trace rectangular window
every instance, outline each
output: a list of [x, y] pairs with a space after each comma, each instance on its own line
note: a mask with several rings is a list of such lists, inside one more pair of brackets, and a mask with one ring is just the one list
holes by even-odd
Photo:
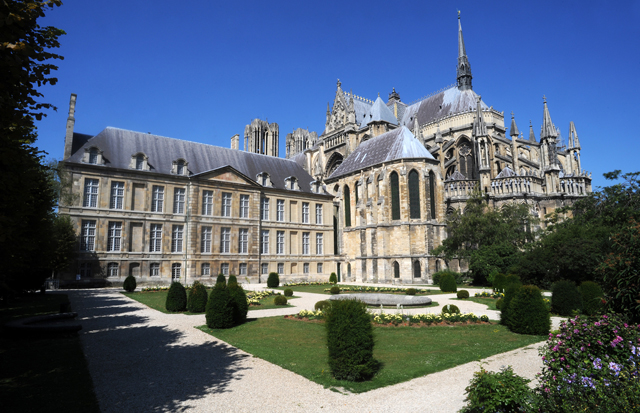
[[222, 253], [230, 253], [230, 244], [231, 236], [230, 232], [231, 232], [230, 228], [221, 228], [221, 232], [220, 251]]
[[303, 266], [303, 272], [304, 274], [308, 274], [309, 272], [309, 263], [304, 263]]
[[212, 227], [202, 227], [201, 234], [201, 252], [204, 253], [211, 253], [212, 237]]
[[172, 266], [172, 281], [177, 282], [179, 282], [181, 277], [181, 264], [179, 263], [173, 263]]
[[109, 263], [107, 266], [107, 276], [110, 277], [118, 277], [118, 273], [119, 273], [118, 269], [119, 269], [117, 263]]
[[150, 252], [161, 252], [162, 240], [162, 224], [150, 224]]
[[323, 273], [323, 265], [322, 263], [318, 263], [317, 266], [317, 273], [319, 274]]
[[310, 250], [309, 246], [310, 240], [310, 233], [308, 232], [303, 232], [302, 237], [302, 254], [306, 255], [310, 254]]
[[160, 264], [158, 263], [151, 263], [150, 266], [150, 276], [155, 277], [160, 276]]
[[266, 263], [262, 263], [261, 266], [261, 274], [263, 274], [263, 275], [268, 273], [268, 264]]
[[210, 276], [211, 274], [210, 267], [210, 263], [202, 263], [201, 266], [201, 276]]
[[284, 263], [278, 263], [277, 266], [277, 270], [278, 274], [282, 275], [284, 272]]
[[240, 228], [239, 231], [239, 244], [238, 253], [243, 254], [247, 254], [248, 252], [248, 229], [244, 228]]
[[269, 230], [262, 230], [261, 235], [261, 242], [260, 253], [263, 254], [268, 254], [269, 252]]
[[220, 269], [220, 273], [226, 276], [230, 275], [229, 274], [229, 264], [227, 263], [222, 263]]
[[282, 222], [284, 221], [285, 217], [285, 201], [283, 200], [277, 200], [277, 221]]
[[307, 202], [303, 202], [302, 205], [302, 223], [309, 223], [309, 203]]
[[95, 251], [95, 242], [96, 224], [96, 220], [83, 220], [82, 223], [81, 248], [81, 250], [86, 251]]
[[264, 220], [268, 220], [269, 218], [269, 199], [263, 197], [261, 200], [261, 219]]
[[248, 218], [249, 216], [249, 195], [240, 195], [240, 212], [239, 216], [242, 218]]
[[246, 275], [247, 273], [247, 264], [245, 263], [240, 263], [239, 266], [239, 275]]
[[213, 191], [209, 191], [205, 190], [204, 192], [203, 190], [202, 207], [202, 215], [212, 215], [213, 209]]
[[111, 189], [111, 194], [110, 209], [123, 209], [124, 201], [124, 182], [112, 182]]
[[319, 255], [323, 255], [323, 233], [317, 233], [316, 236], [316, 254]]
[[120, 251], [121, 249], [122, 226], [122, 222], [109, 222], [108, 239], [107, 247], [107, 251]]
[[276, 253], [279, 254], [284, 254], [285, 252], [285, 232], [283, 231], [277, 231], [277, 248]]
[[183, 188], [175, 188], [174, 191], [174, 204], [173, 213], [176, 214], [184, 214], [185, 200], [185, 189]]
[[81, 263], [80, 266], [79, 270], [79, 274], [81, 278], [86, 278], [91, 277], [91, 263]]
[[232, 194], [230, 193], [223, 193], [222, 196], [222, 204], [221, 215], [224, 217], [231, 217], [232, 198]]
[[316, 204], [316, 224], [322, 224], [323, 222], [323, 205], [321, 204]]
[[171, 253], [178, 253], [183, 251], [183, 233], [184, 225], [173, 225], [172, 234], [172, 244]]
[[93, 208], [97, 207], [98, 191], [98, 187], [99, 181], [96, 179], [91, 179], [87, 178], [85, 181], [85, 185], [83, 206]]
[[164, 190], [164, 186], [153, 186], [152, 191], [152, 199], [151, 212], [163, 212]]

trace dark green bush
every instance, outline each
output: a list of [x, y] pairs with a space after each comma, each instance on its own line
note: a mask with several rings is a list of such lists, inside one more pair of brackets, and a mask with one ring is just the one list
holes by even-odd
[[222, 283], [216, 283], [209, 296], [206, 308], [206, 323], [209, 328], [218, 329], [229, 328], [234, 325], [234, 309], [235, 305], [228, 288]]
[[243, 324], [246, 320], [247, 315], [249, 306], [247, 302], [247, 297], [245, 292], [243, 288], [237, 282], [229, 282], [228, 288], [230, 296], [232, 300], [233, 310], [233, 319], [234, 325], [238, 325]]
[[415, 288], [408, 288], [406, 291], [406, 295], [416, 295], [417, 291]]
[[506, 275], [501, 273], [498, 273], [494, 275], [492, 286], [495, 292], [504, 292], [504, 290], [507, 279]]
[[521, 288], [521, 284], [515, 282], [510, 284], [505, 287], [505, 291], [501, 308], [501, 318], [500, 323], [506, 326], [510, 325], [509, 324], [510, 310], [510, 303], [516, 295], [517, 291]]
[[340, 287], [336, 285], [337, 286], [332, 286], [330, 289], [330, 293], [333, 294], [339, 294], [340, 292]]
[[328, 362], [333, 377], [339, 380], [359, 381], [371, 379], [377, 370], [379, 364], [373, 357], [374, 340], [371, 319], [368, 313], [366, 304], [355, 300], [336, 300], [329, 306], [325, 308], [325, 323], [327, 331], [327, 342], [329, 354]]
[[233, 275], [229, 275], [227, 282], [228, 285], [232, 283], [236, 283], [237, 285], [237, 278], [236, 276], [232, 274]]
[[529, 411], [531, 406], [532, 392], [528, 386], [530, 380], [521, 377], [514, 374], [510, 365], [499, 372], [489, 372], [483, 369], [475, 373], [469, 385], [465, 390], [466, 394], [465, 400], [468, 404], [459, 412], [464, 413], [489, 412], [522, 412]]
[[329, 278], [329, 282], [335, 284], [337, 283], [337, 277], [336, 273], [332, 272]]
[[224, 275], [223, 274], [219, 274], [217, 277], [216, 283], [221, 283], [226, 285], [226, 279]]
[[322, 310], [331, 305], [331, 302], [328, 300], [322, 300], [315, 303], [314, 308], [315, 311]]
[[587, 315], [592, 315], [601, 314], [604, 309], [604, 306], [602, 302], [603, 295], [603, 291], [597, 283], [590, 281], [583, 281], [579, 288], [579, 291], [582, 297], [583, 305], [583, 313]]
[[452, 273], [445, 273], [441, 275], [440, 280], [440, 284], [439, 284], [441, 291], [446, 292], [455, 292], [457, 291], [457, 287], [456, 283], [455, 278]]
[[286, 305], [287, 303], [287, 299], [285, 296], [281, 295], [276, 295], [274, 298], [274, 304], [277, 305]]
[[204, 285], [196, 281], [192, 286], [189, 292], [188, 296], [187, 311], [194, 313], [203, 313], [206, 309], [206, 305], [208, 298], [208, 294]]
[[284, 296], [289, 297], [293, 296], [293, 290], [289, 288], [288, 288], [284, 290]]
[[447, 305], [445, 305], [442, 310], [442, 313], [451, 314], [459, 314], [460, 312], [459, 308], [455, 305], [449, 304]]
[[463, 278], [462, 274], [456, 272], [449, 269], [444, 269], [433, 274], [432, 279], [433, 277], [433, 284], [436, 285], [440, 285], [441, 277], [445, 274], [449, 274], [453, 276], [456, 283], [457, 284], [461, 284], [463, 280]]
[[267, 286], [270, 288], [275, 288], [279, 286], [279, 277], [278, 273], [274, 272], [271, 272], [268, 277], [267, 282]]
[[187, 306], [187, 296], [186, 291], [184, 287], [181, 283], [177, 282], [172, 282], [169, 289], [166, 300], [165, 306], [167, 311], [176, 312], [185, 311]]
[[461, 290], [457, 292], [457, 298], [461, 299], [465, 299], [469, 298], [469, 292], [466, 290]]
[[550, 316], [543, 299], [542, 293], [538, 287], [531, 285], [526, 285], [519, 288], [510, 303], [508, 328], [512, 331], [519, 334], [538, 335], [548, 335], [550, 328]]
[[553, 284], [552, 288], [551, 311], [562, 316], [570, 316], [575, 311], [581, 311], [583, 306], [582, 297], [574, 282], [567, 280], [560, 280]]
[[504, 298], [500, 298], [496, 300], [495, 305], [498, 310], [501, 310], [504, 302]]
[[131, 275], [130, 275], [124, 280], [123, 285], [123, 289], [128, 292], [132, 292], [136, 289], [137, 285], [137, 283], [135, 277]]

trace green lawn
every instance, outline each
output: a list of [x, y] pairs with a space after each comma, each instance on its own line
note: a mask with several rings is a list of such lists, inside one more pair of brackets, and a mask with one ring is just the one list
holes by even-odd
[[343, 388], [352, 392], [362, 392], [406, 381], [472, 361], [532, 344], [546, 339], [547, 337], [518, 335], [510, 332], [502, 326], [493, 324], [458, 326], [442, 326], [425, 328], [403, 327], [374, 327], [375, 340], [374, 357], [382, 363], [382, 368], [371, 381], [363, 382], [338, 381], [331, 377], [327, 361], [326, 333], [324, 324], [289, 320], [279, 317], [252, 320], [240, 326], [224, 330], [212, 330], [204, 326], [198, 328], [230, 344], [267, 361], [280, 366], [326, 387]]
[[482, 297], [470, 297], [466, 299], [459, 299], [457, 300], [464, 301], [471, 301], [482, 304], [487, 305], [488, 309], [498, 311], [495, 304], [497, 300], [497, 299]]
[[[438, 307], [440, 303], [433, 301], [428, 305], [418, 306], [404, 306], [403, 308], [406, 310], [410, 309], [431, 308]], [[393, 310], [397, 309], [397, 306], [383, 306], [383, 309], [388, 310]], [[380, 309], [380, 306], [375, 306], [369, 305], [368, 308], [373, 309]]]
[[[3, 332], [0, 342], [0, 389], [1, 411], [6, 412], [42, 412], [53, 411], [76, 412], [99, 412], [99, 408], [79, 338], [76, 334], [44, 338], [11, 337], [7, 332]], [[29, 294], [12, 301], [0, 309], [0, 325], [17, 318], [55, 313], [59, 312], [61, 304], [69, 304], [67, 294], [48, 293], [44, 295], [38, 294]]]
[[[295, 292], [300, 292], [322, 294], [330, 295], [330, 292], [325, 292], [324, 290], [331, 287], [331, 285], [302, 285], [298, 286], [283, 286], [274, 288], [278, 290], [283, 290], [287, 288], [291, 289]], [[436, 286], [431, 286], [432, 288], [429, 289], [428, 288], [425, 295], [445, 294]], [[338, 284], [340, 288], [357, 287], [361, 287], [363, 286], [349, 285], [344, 285]], [[344, 291], [345, 294], [352, 293], [366, 293], [363, 291]], [[383, 291], [371, 291], [371, 293], [388, 293]], [[411, 288], [411, 286], [407, 286], [405, 287], [399, 287], [402, 288]], [[423, 290], [417, 289], [419, 293]], [[394, 293], [397, 294], [406, 294], [404, 293]], [[422, 293], [417, 295], [423, 295]]]

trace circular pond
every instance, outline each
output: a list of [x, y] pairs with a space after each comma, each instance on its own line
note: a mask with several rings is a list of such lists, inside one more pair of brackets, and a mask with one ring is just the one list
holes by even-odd
[[424, 296], [396, 295], [394, 294], [365, 293], [358, 294], [346, 294], [332, 295], [329, 300], [336, 300], [355, 299], [363, 302], [369, 305], [377, 306], [381, 305], [386, 306], [395, 306], [399, 305], [406, 306], [422, 306], [431, 304], [432, 300], [429, 296]]

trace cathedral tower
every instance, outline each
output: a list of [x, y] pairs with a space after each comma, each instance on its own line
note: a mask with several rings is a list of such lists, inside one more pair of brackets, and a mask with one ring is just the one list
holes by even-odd
[[279, 127], [277, 123], [270, 123], [255, 118], [249, 125], [246, 125], [244, 135], [244, 151], [278, 157], [279, 139]]
[[458, 49], [457, 78], [457, 85], [459, 90], [463, 91], [472, 89], [472, 76], [469, 62], [466, 53], [463, 36], [460, 19], [460, 12], [458, 12], [458, 23], [459, 28], [458, 37]]

